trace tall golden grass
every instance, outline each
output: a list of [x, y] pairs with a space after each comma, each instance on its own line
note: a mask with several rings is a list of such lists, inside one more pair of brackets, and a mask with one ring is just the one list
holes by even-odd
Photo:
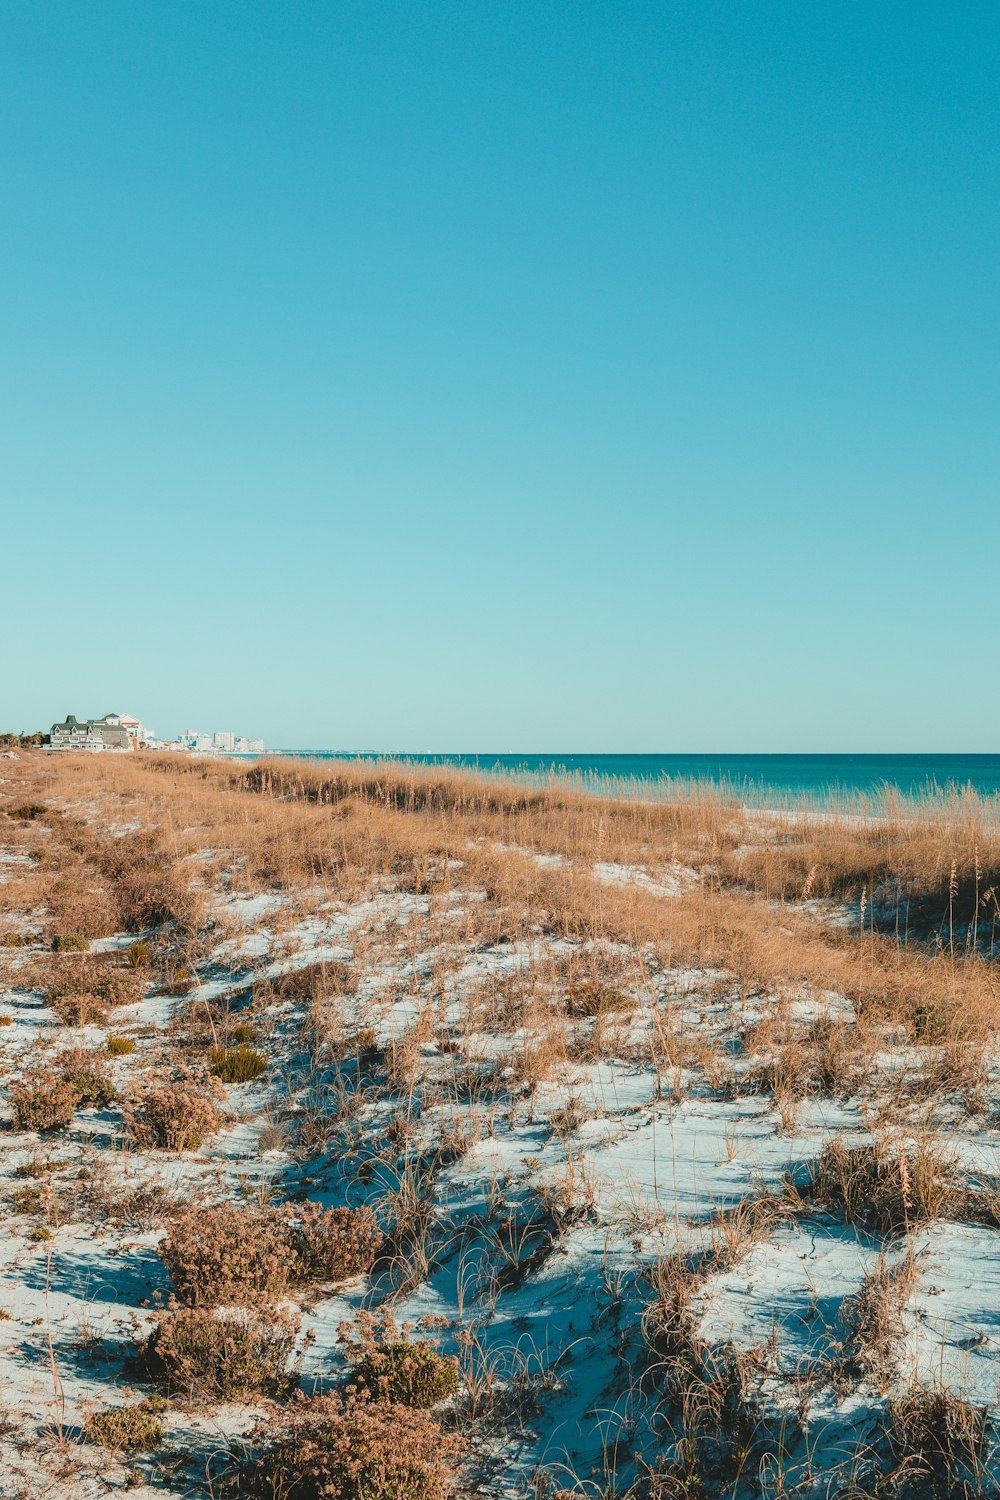
[[[248, 887], [316, 885], [347, 900], [383, 877], [415, 888], [476, 888], [490, 897], [480, 920], [516, 936], [536, 928], [627, 943], [638, 955], [650, 944], [662, 963], [724, 968], [736, 975], [743, 994], [805, 986], [842, 993], [867, 1017], [892, 1020], [917, 1033], [931, 1015], [936, 1035], [985, 1035], [998, 1018], [997, 970], [986, 954], [999, 913], [1000, 835], [991, 802], [969, 794], [942, 796], [916, 809], [905, 798], [869, 819], [836, 809], [816, 818], [785, 809], [769, 814], [746, 808], [712, 787], [688, 788], [671, 801], [595, 796], [558, 784], [540, 788], [446, 767], [268, 759], [250, 767], [170, 756], [44, 757], [33, 757], [31, 790], [70, 809], [98, 788], [127, 823], [137, 808], [179, 865], [197, 850], [209, 850]], [[662, 873], [681, 868], [694, 873], [679, 895], [667, 898], [635, 883], [606, 884], [594, 874], [598, 862]], [[854, 902], [845, 925], [833, 925], [817, 896]], [[563, 863], [539, 865], [538, 855], [561, 855]]]

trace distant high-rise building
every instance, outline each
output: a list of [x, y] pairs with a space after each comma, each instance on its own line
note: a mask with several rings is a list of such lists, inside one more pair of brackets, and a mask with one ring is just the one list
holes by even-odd
[[235, 747], [236, 736], [234, 732], [230, 731], [220, 731], [214, 733], [213, 740], [214, 747], [222, 750], [232, 752]]

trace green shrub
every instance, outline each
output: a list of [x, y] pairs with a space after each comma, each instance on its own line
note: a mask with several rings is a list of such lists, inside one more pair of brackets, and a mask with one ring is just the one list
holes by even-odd
[[188, 1305], [231, 1303], [254, 1303], [281, 1295], [290, 1280], [292, 1257], [283, 1234], [282, 1218], [277, 1211], [227, 1204], [192, 1208], [176, 1216], [159, 1251], [170, 1273], [177, 1296]]
[[134, 1052], [135, 1043], [132, 1038], [119, 1034], [110, 1034], [107, 1039], [106, 1045], [107, 1051], [111, 1056], [123, 1056]]
[[429, 1408], [448, 1398], [459, 1388], [459, 1374], [456, 1360], [442, 1356], [428, 1345], [402, 1342], [378, 1345], [370, 1349], [354, 1368], [354, 1375], [368, 1390], [374, 1399], [396, 1403], [411, 1407]]
[[10, 806], [5, 810], [7, 817], [21, 821], [34, 821], [50, 811], [46, 804], [27, 802]]
[[13, 1018], [8, 1015], [0, 1015], [0, 1027], [6, 1027], [13, 1024]]
[[151, 961], [151, 950], [145, 941], [140, 940], [130, 945], [127, 951], [127, 961], [130, 967], [137, 969], [148, 967]]
[[457, 1437], [443, 1433], [429, 1413], [404, 1406], [367, 1400], [363, 1394], [348, 1394], [345, 1399], [337, 1395], [315, 1396], [292, 1409], [288, 1426], [275, 1437], [273, 1419], [260, 1425], [251, 1436], [252, 1456], [239, 1468], [237, 1494], [250, 1500], [313, 1500], [321, 1496], [334, 1500], [443, 1500], [450, 1490], [450, 1462], [461, 1449]]
[[212, 1073], [226, 1082], [233, 1084], [253, 1081], [264, 1073], [268, 1066], [268, 1060], [265, 1055], [251, 1046], [241, 1044], [234, 1047], [213, 1047], [209, 1054], [209, 1066]]
[[18, 1178], [37, 1179], [45, 1178], [55, 1172], [61, 1171], [69, 1165], [69, 1158], [46, 1158], [34, 1153], [28, 1160], [18, 1165], [15, 1169], [15, 1174]]
[[133, 1406], [114, 1407], [88, 1416], [83, 1429], [85, 1439], [110, 1451], [119, 1452], [152, 1450], [160, 1446], [163, 1439], [163, 1429], [157, 1415], [165, 1405], [162, 1398], [151, 1397]]
[[45, 1132], [66, 1129], [71, 1122], [77, 1101], [76, 1092], [70, 1084], [50, 1070], [35, 1070], [14, 1081], [9, 1090], [16, 1128], [28, 1131]]
[[294, 1345], [298, 1325], [288, 1314], [274, 1310], [183, 1308], [162, 1313], [156, 1329], [145, 1346], [144, 1355], [151, 1374], [168, 1388], [189, 1400], [211, 1401], [249, 1398], [257, 1394], [284, 1395], [293, 1383], [286, 1369]]
[[29, 1213], [37, 1211], [41, 1208], [42, 1192], [38, 1187], [26, 1186], [15, 1191], [12, 1196], [12, 1202], [15, 1212], [22, 1213]]
[[90, 939], [78, 932], [56, 933], [52, 941], [52, 950], [58, 952], [67, 952], [86, 951], [90, 945]]

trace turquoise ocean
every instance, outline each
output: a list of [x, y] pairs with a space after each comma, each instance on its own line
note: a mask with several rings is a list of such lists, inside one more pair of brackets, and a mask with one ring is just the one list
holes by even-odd
[[393, 760], [415, 764], [469, 767], [495, 774], [512, 774], [530, 783], [544, 784], [557, 779], [589, 790], [662, 797], [679, 788], [708, 783], [752, 803], [764, 805], [806, 803], [822, 807], [833, 802], [867, 804], [897, 793], [908, 799], [920, 799], [930, 794], [971, 791], [989, 799], [1000, 798], [1000, 754], [695, 754], [587, 755], [564, 753], [493, 754], [488, 752], [441, 754], [402, 753], [384, 754], [318, 750], [281, 750], [268, 753], [308, 759]]

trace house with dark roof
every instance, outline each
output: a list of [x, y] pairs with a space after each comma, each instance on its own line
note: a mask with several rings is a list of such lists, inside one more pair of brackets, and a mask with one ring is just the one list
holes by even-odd
[[131, 751], [135, 746], [133, 737], [119, 715], [109, 714], [98, 720], [78, 720], [75, 715], [69, 714], [64, 721], [52, 725], [49, 735], [49, 748], [56, 750], [118, 750]]

